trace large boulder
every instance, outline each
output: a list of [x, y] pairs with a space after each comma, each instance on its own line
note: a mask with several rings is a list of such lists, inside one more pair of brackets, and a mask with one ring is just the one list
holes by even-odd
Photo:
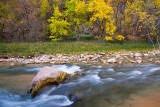
[[45, 67], [41, 69], [40, 70], [37, 74], [33, 79], [29, 88], [29, 90], [31, 93], [32, 97], [35, 97], [37, 94], [38, 90], [47, 85], [54, 84], [52, 85], [57, 85], [61, 83], [67, 76], [67, 73], [55, 68], [50, 67], [46, 66], [48, 67]]

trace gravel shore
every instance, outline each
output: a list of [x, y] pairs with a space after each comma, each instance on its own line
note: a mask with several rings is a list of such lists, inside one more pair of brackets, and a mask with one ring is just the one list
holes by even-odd
[[43, 54], [43, 55], [34, 56], [30, 56], [26, 57], [25, 56], [21, 57], [1, 57], [0, 60], [0, 66], [4, 66], [6, 65], [13, 66], [21, 64], [53, 64], [55, 65], [60, 64], [77, 63], [92, 64], [109, 65], [115, 65], [132, 64], [144, 64], [148, 63], [159, 64], [160, 62], [160, 51], [158, 50], [153, 50], [155, 51], [143, 52], [132, 52], [128, 51], [111, 53], [102, 53], [104, 52], [98, 53], [93, 53], [75, 54], [71, 55], [65, 54], [47, 55]]

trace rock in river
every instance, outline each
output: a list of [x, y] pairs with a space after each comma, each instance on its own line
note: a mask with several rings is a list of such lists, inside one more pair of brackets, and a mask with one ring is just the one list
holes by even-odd
[[69, 98], [70, 100], [75, 102], [78, 101], [82, 100], [83, 96], [82, 94], [78, 92], [73, 92], [75, 93], [71, 93], [69, 96]]
[[55, 68], [49, 67], [45, 67], [41, 69], [40, 70], [37, 74], [33, 79], [29, 88], [29, 90], [31, 93], [32, 97], [35, 97], [38, 91], [38, 90], [47, 85], [54, 84], [52, 85], [57, 85], [61, 83], [67, 76], [67, 73]]

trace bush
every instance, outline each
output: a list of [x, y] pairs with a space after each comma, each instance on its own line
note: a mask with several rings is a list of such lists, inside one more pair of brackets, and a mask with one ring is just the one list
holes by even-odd
[[111, 37], [106, 36], [105, 39], [107, 41], [113, 41], [113, 38]]
[[121, 41], [125, 40], [124, 39], [124, 36], [122, 35], [118, 35], [116, 38], [116, 40]]

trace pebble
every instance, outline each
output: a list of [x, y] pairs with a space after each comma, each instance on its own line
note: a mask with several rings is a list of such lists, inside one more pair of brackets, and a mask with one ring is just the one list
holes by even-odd
[[134, 57], [134, 53], [130, 52], [129, 51], [129, 56], [132, 57]]
[[110, 63], [116, 63], [116, 61], [117, 63], [116, 58], [110, 58], [112, 59], [108, 59], [107, 62]]
[[140, 63], [138, 64], [142, 63], [142, 60], [137, 60], [137, 63]]
[[144, 54], [144, 56], [149, 56], [149, 54]]
[[137, 61], [131, 60], [130, 61], [131, 63], [135, 63]]
[[122, 60], [121, 60], [119, 61], [117, 61], [120, 66], [123, 62]]
[[137, 57], [141, 57], [143, 55], [140, 53], [135, 53], [135, 55], [133, 56]]
[[16, 65], [13, 63], [10, 64], [11, 67]]
[[3, 62], [3, 59], [0, 59], [0, 62]]
[[115, 55], [116, 59], [122, 57], [118, 54]]

